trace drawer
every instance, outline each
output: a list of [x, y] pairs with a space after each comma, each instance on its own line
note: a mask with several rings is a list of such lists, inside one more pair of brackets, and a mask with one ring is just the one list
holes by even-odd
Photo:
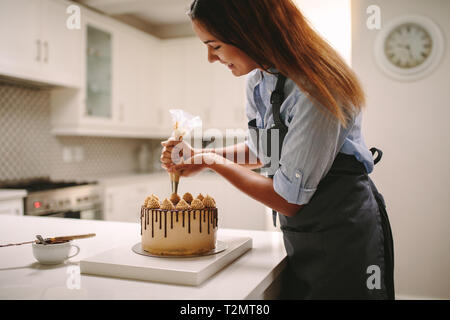
[[14, 200], [8, 200], [0, 201], [0, 214], [15, 215], [23, 215], [23, 200], [21, 199], [18, 199]]

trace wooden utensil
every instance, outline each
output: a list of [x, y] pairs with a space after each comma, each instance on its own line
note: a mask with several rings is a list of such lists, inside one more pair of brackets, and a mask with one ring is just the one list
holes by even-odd
[[88, 238], [96, 236], [95, 232], [90, 234], [79, 235], [65, 236], [64, 236], [48, 238], [44, 239], [47, 240], [45, 241], [51, 243], [68, 241], [77, 239], [81, 239]]
[[[88, 238], [96, 236], [96, 234], [94, 233], [89, 233], [91, 234], [76, 235], [68, 236], [64, 236], [48, 238], [44, 239], [44, 243], [42, 244], [52, 244], [70, 241], [71, 240]], [[42, 243], [42, 241], [38, 240], [33, 240], [35, 241], [31, 241], [25, 242], [12, 244], [0, 245], [0, 247], [4, 247], [15, 246], [34, 243]]]

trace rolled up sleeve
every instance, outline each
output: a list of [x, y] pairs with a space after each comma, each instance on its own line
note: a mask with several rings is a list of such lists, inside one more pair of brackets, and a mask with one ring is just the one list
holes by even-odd
[[302, 205], [308, 203], [315, 193], [320, 182], [330, 169], [337, 154], [344, 143], [346, 132], [342, 128], [339, 122], [331, 113], [320, 106], [324, 110], [320, 110], [304, 94], [284, 102], [292, 105], [287, 107], [288, 123], [288, 131], [284, 139], [280, 162], [280, 166], [274, 174], [273, 183], [274, 190], [289, 203]]
[[317, 189], [310, 189], [302, 188], [302, 181], [303, 175], [300, 170], [296, 170], [295, 174], [295, 178], [293, 180], [289, 180], [287, 176], [279, 168], [276, 172], [274, 176], [273, 181], [274, 190], [288, 202], [295, 204], [303, 204], [308, 203], [310, 199], [316, 190]]

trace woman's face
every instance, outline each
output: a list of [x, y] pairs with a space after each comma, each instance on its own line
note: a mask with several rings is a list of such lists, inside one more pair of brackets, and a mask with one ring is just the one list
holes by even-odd
[[201, 24], [194, 20], [192, 22], [193, 29], [201, 41], [206, 44], [208, 52], [208, 59], [211, 64], [217, 61], [223, 64], [231, 70], [234, 76], [238, 77], [247, 74], [257, 68], [259, 67], [253, 60], [242, 51], [235, 46], [223, 43], [210, 34]]

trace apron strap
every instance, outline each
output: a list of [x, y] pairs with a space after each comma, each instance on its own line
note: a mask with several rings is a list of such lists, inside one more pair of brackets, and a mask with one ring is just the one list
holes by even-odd
[[278, 128], [283, 128], [287, 129], [287, 127], [281, 119], [280, 110], [285, 97], [284, 90], [285, 83], [286, 81], [286, 77], [280, 73], [278, 77], [275, 90], [272, 92], [271, 96], [270, 101], [272, 105], [272, 111], [273, 113], [275, 126]]
[[[287, 127], [281, 119], [280, 110], [285, 97], [284, 90], [286, 79], [286, 77], [279, 72], [278, 76], [275, 90], [272, 92], [271, 96], [270, 101], [272, 105], [272, 110], [274, 119], [275, 127], [287, 131]], [[273, 224], [275, 228], [276, 226], [277, 212], [274, 210], [272, 210], [273, 220]], [[280, 155], [281, 153], [282, 141], [280, 141]], [[273, 179], [273, 175], [269, 177]]]
[[375, 165], [381, 160], [383, 153], [381, 150], [374, 147], [373, 146], [370, 150], [372, 154], [372, 156], [374, 156], [376, 152], [377, 153], [377, 157], [374, 159], [374, 163]]

